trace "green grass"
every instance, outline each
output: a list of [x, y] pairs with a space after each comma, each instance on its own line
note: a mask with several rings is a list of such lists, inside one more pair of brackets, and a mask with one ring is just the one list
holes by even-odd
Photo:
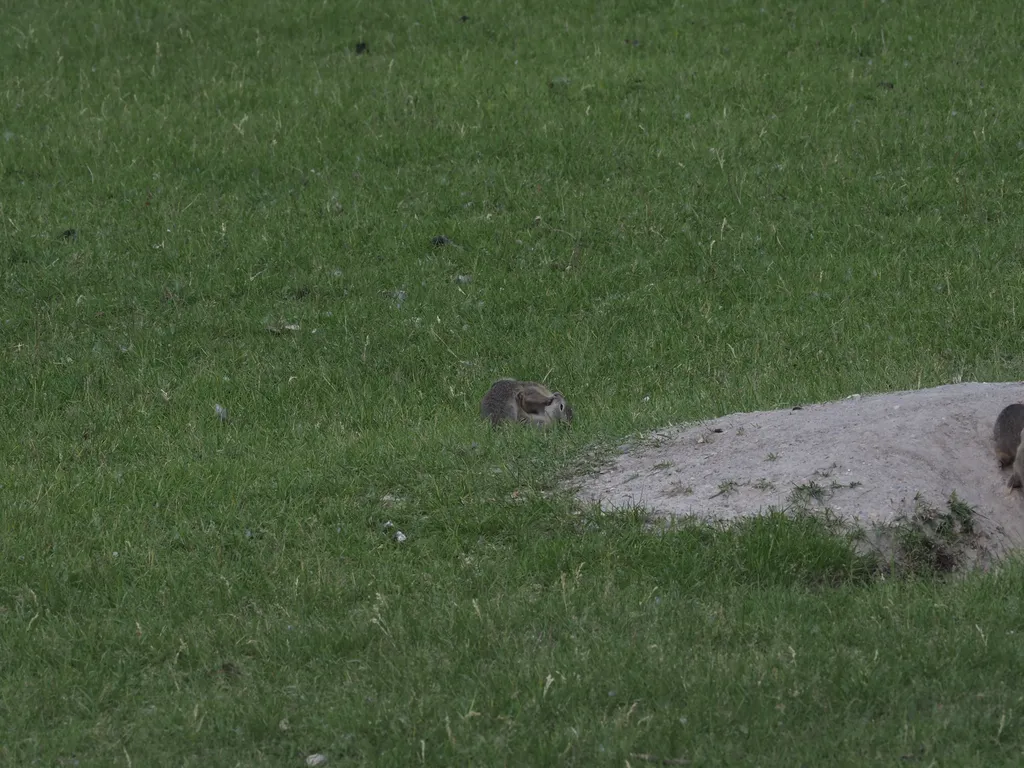
[[[1024, 379], [1024, 339], [1016, 305], [1024, 284], [1024, 107], [1018, 5], [952, 2], [603, 4], [394, 2], [28, 3], [6, 7], [0, 27], [0, 601], [0, 762], [15, 765], [298, 765], [315, 752], [337, 765], [639, 765], [657, 757], [708, 765], [1015, 765], [1021, 761], [1022, 564], [956, 579], [879, 580], [824, 523], [775, 517], [727, 530], [688, 525], [652, 533], [640, 514], [576, 514], [555, 483], [585, 455], [669, 422], [958, 380]], [[477, 417], [479, 397], [500, 376], [543, 379], [567, 394], [577, 414], [572, 431], [492, 430]]]

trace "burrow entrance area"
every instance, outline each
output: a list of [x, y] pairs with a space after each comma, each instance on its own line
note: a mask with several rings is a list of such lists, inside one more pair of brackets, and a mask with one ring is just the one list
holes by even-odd
[[1009, 470], [1000, 470], [993, 451], [992, 430], [997, 415], [1007, 404], [1024, 401], [1024, 383], [958, 383], [924, 390], [848, 397], [844, 400], [775, 411], [731, 414], [717, 419], [662, 429], [626, 447], [610, 462], [569, 483], [582, 502], [599, 504], [604, 511], [641, 506], [657, 517], [690, 517], [721, 522], [763, 513], [770, 508], [789, 509], [797, 502], [828, 508], [838, 517], [868, 530], [901, 520], [922, 506], [945, 510], [952, 494], [974, 510], [975, 531], [972, 560], [988, 561], [1024, 544], [1024, 493], [1007, 489]]

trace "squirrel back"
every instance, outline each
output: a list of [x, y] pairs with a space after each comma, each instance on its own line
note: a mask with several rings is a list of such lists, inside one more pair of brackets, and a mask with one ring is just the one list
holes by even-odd
[[999, 414], [995, 423], [993, 432], [994, 450], [1001, 467], [1005, 467], [1016, 461], [1021, 440], [1021, 433], [1024, 428], [1024, 404], [1014, 403], [1004, 408]]

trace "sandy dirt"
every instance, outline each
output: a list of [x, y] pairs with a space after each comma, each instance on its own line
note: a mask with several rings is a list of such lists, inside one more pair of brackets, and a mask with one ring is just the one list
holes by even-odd
[[979, 533], [976, 549], [988, 559], [1024, 545], [1024, 493], [1007, 489], [1009, 470], [1001, 470], [993, 452], [992, 431], [997, 414], [1007, 404], [1024, 401], [1024, 383], [964, 383], [916, 391], [849, 397], [840, 401], [775, 411], [731, 414], [714, 420], [665, 428], [627, 447], [611, 463], [572, 483], [581, 502], [599, 503], [604, 510], [641, 506], [657, 516], [729, 520], [791, 505], [796, 487], [824, 489], [826, 498], [819, 503], [840, 517], [869, 529], [911, 513], [920, 501], [945, 510], [953, 492], [975, 510]]

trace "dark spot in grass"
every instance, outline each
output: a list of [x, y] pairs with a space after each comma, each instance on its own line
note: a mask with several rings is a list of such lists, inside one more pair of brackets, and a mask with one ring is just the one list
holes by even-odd
[[360, 41], [356, 44], [355, 51], [357, 55], [368, 54], [369, 52], [368, 43]]
[[894, 83], [889, 81], [883, 81], [879, 83], [879, 87], [890, 90], [894, 90]]
[[639, 47], [640, 43], [637, 39], [631, 39], [633, 40], [627, 38], [625, 41], [626, 44], [631, 46], [634, 47]]
[[461, 16], [460, 17], [460, 21], [464, 23], [470, 20], [470, 17], [467, 15], [463, 15]]
[[431, 243], [436, 247], [441, 247], [445, 246], [450, 245], [452, 241], [447, 237], [443, 235], [437, 235], [432, 238]]
[[67, 241], [74, 241], [78, 239], [78, 234], [77, 229], [71, 228], [62, 232], [61, 238]]
[[311, 289], [307, 286], [302, 286], [293, 290], [293, 297], [297, 300], [301, 300], [306, 298], [311, 294]]
[[234, 663], [227, 661], [218, 667], [210, 670], [209, 675], [216, 676], [228, 680], [234, 680], [241, 676], [241, 670]]

